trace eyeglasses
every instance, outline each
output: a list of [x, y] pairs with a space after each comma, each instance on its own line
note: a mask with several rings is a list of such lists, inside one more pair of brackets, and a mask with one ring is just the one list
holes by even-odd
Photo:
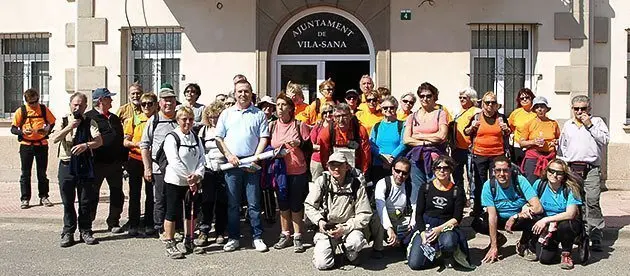
[[509, 171], [509, 169], [507, 168], [495, 168], [494, 171], [496, 173], [508, 173]]
[[143, 107], [152, 107], [154, 104], [154, 102], [152, 101], [148, 102], [142, 102], [141, 105]]
[[394, 106], [381, 106], [382, 110], [396, 110], [396, 107]]
[[496, 101], [485, 101], [483, 102], [487, 105], [493, 105], [499, 103]]
[[403, 103], [408, 104], [413, 104], [411, 105], [415, 104], [415, 101], [411, 100], [402, 100]]
[[336, 114], [338, 115], [334, 115], [335, 119], [338, 119], [347, 118], [351, 115], [347, 114]]
[[332, 114], [334, 112], [331, 110], [327, 110], [329, 111], [322, 111], [322, 115], [324, 116]]
[[433, 95], [431, 94], [420, 94], [419, 97], [419, 99], [432, 99], [433, 97]]
[[435, 169], [435, 171], [443, 171], [447, 172], [451, 170], [450, 166], [436, 166]]
[[366, 98], [366, 102], [375, 102], [378, 100], [375, 98]]
[[573, 107], [571, 108], [575, 111], [587, 111], [588, 107]]
[[398, 174], [402, 174], [401, 175], [405, 176], [409, 174], [409, 172], [407, 171], [396, 169], [393, 170]]
[[564, 171], [556, 170], [549, 168], [547, 169], [547, 173], [552, 174], [558, 176], [564, 176], [565, 174], [565, 172]]

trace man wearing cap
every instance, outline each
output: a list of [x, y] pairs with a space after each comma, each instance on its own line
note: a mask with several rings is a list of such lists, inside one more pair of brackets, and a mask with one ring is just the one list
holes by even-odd
[[587, 228], [592, 244], [591, 250], [601, 251], [602, 231], [605, 225], [600, 205], [600, 201], [601, 189], [600, 190], [602, 153], [604, 147], [608, 144], [610, 137], [607, 127], [602, 118], [591, 115], [590, 99], [586, 96], [580, 95], [574, 97], [571, 102], [572, 106], [573, 120], [567, 121], [563, 127], [558, 146], [558, 156], [562, 159], [568, 162], [572, 170], [582, 177], [584, 181], [584, 189], [586, 196], [586, 216]]
[[[124, 199], [122, 175], [123, 174], [122, 163], [128, 159], [128, 152], [123, 145], [124, 135], [122, 124], [119, 117], [115, 114], [109, 112], [112, 106], [112, 97], [117, 93], [112, 93], [106, 88], [98, 88], [92, 91], [93, 109], [85, 113], [86, 117], [97, 123], [103, 141], [103, 145], [94, 151], [94, 161], [95, 171], [94, 188], [97, 195], [103, 182], [106, 178], [109, 187], [110, 195], [110, 199], [109, 214], [107, 220], [108, 229], [113, 233], [120, 233], [124, 230], [120, 227], [120, 219], [123, 209]], [[96, 218], [98, 203], [98, 197], [92, 207], [92, 221]]]
[[337, 248], [341, 247], [349, 261], [354, 262], [357, 258], [359, 253], [367, 243], [362, 231], [367, 227], [372, 215], [372, 210], [366, 192], [364, 179], [359, 171], [350, 167], [344, 153], [333, 153], [327, 161], [328, 170], [310, 184], [309, 192], [305, 201], [305, 214], [309, 220], [319, 225], [318, 230], [313, 239], [315, 244], [313, 254], [313, 265], [320, 270], [331, 269], [335, 264], [335, 257]]
[[[160, 111], [149, 118], [146, 123], [139, 146], [141, 150], [145, 181], [153, 182], [154, 188], [154, 228], [162, 234], [166, 208], [164, 173], [160, 171], [156, 158], [157, 153], [167, 134], [174, 130], [178, 125], [175, 118], [176, 98], [174, 90], [170, 88], [161, 88], [159, 94], [160, 99], [159, 101]], [[159, 236], [162, 240], [162, 235]]]
[[359, 93], [354, 89], [350, 89], [346, 91], [345, 97], [345, 101], [346, 103], [350, 108], [353, 115], [357, 113], [359, 110], [359, 106], [361, 103], [361, 99]]
[[229, 239], [224, 247], [224, 251], [234, 251], [240, 247], [240, 216], [239, 211], [243, 188], [245, 191], [248, 205], [248, 209], [253, 238], [253, 244], [256, 250], [260, 252], [268, 251], [268, 249], [262, 238], [263, 229], [260, 214], [261, 206], [260, 171], [253, 166], [241, 167], [240, 159], [262, 153], [269, 140], [268, 123], [264, 113], [252, 104], [252, 88], [250, 83], [244, 79], [235, 84], [235, 96], [237, 101], [235, 105], [225, 110], [220, 114], [216, 128], [216, 141], [218, 149], [235, 168], [225, 171], [225, 180], [227, 185], [228, 201], [228, 233]]
[[532, 110], [537, 116], [525, 124], [520, 134], [521, 139], [518, 142], [521, 147], [526, 149], [524, 158], [522, 162], [521, 169], [531, 184], [540, 178], [547, 166], [548, 162], [556, 157], [556, 147], [560, 135], [560, 131], [557, 121], [547, 118], [547, 114], [551, 108], [549, 107], [547, 98], [540, 96], [534, 98], [533, 103]]

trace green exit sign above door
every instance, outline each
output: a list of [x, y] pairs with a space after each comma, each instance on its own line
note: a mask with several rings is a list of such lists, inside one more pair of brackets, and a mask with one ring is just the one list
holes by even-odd
[[401, 20], [411, 20], [411, 10], [409, 9], [402, 9], [400, 14]]

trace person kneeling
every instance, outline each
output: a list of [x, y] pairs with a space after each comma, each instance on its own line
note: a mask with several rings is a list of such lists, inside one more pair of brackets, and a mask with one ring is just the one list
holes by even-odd
[[416, 228], [409, 247], [408, 256], [408, 264], [411, 269], [416, 270], [425, 269], [435, 266], [438, 261], [438, 252], [446, 267], [451, 268], [455, 260], [466, 269], [474, 269], [470, 262], [466, 235], [459, 229], [458, 224], [462, 221], [465, 202], [465, 196], [463, 185], [455, 186], [451, 181], [451, 174], [455, 167], [455, 163], [449, 156], [441, 156], [433, 162], [432, 169], [436, 178], [422, 185], [421, 184], [416, 206]]
[[314, 237], [313, 263], [318, 270], [331, 269], [335, 264], [336, 250], [340, 245], [350, 263], [357, 259], [359, 253], [367, 243], [362, 232], [367, 226], [372, 216], [372, 211], [365, 190], [365, 181], [362, 175], [356, 169], [351, 169], [345, 156], [341, 153], [333, 153], [328, 160], [327, 164], [328, 170], [315, 180], [310, 186], [308, 195], [304, 203], [305, 213], [309, 220], [318, 224], [319, 228]]
[[559, 159], [554, 159], [549, 164], [541, 179], [534, 182], [534, 188], [537, 192], [544, 210], [546, 216], [534, 224], [532, 232], [536, 235], [540, 235], [539, 244], [541, 248], [538, 252], [539, 263], [546, 264], [558, 263], [558, 243], [561, 247], [561, 254], [560, 267], [563, 269], [572, 269], [574, 266], [571, 254], [572, 246], [577, 237], [581, 236], [584, 226], [580, 216], [579, 205], [582, 205], [581, 198], [581, 189], [576, 179], [571, 175], [567, 163]]
[[484, 214], [474, 219], [471, 226], [478, 233], [490, 236], [490, 242], [487, 253], [482, 261], [486, 263], [491, 263], [498, 260], [498, 249], [507, 242], [507, 238], [497, 231], [502, 229], [509, 233], [513, 231], [522, 231], [521, 237], [516, 246], [516, 250], [519, 255], [530, 261], [536, 261], [535, 246], [535, 238], [531, 230], [537, 215], [541, 214], [543, 210], [535, 191], [525, 177], [519, 174], [514, 167], [510, 165], [509, 159], [503, 156], [494, 158], [494, 176], [485, 182], [482, 189], [481, 203], [487, 209]]

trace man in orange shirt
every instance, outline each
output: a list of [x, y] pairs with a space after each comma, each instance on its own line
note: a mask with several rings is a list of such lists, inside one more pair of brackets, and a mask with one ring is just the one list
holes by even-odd
[[31, 172], [33, 161], [35, 158], [38, 182], [39, 204], [48, 207], [53, 206], [49, 199], [49, 181], [46, 174], [48, 159], [48, 135], [53, 128], [56, 120], [51, 111], [44, 105], [39, 103], [39, 93], [34, 89], [29, 89], [24, 92], [24, 98], [27, 103], [16, 110], [14, 116], [11, 129], [11, 133], [17, 135], [20, 143], [21, 173], [20, 181], [21, 193], [21, 208], [25, 209], [29, 207], [29, 203], [31, 196]]
[[368, 170], [371, 157], [370, 147], [368, 134], [365, 128], [359, 124], [358, 120], [352, 116], [350, 108], [346, 103], [341, 103], [334, 107], [334, 124], [330, 124], [330, 127], [322, 129], [317, 139], [317, 144], [320, 145], [320, 158], [322, 164], [327, 164], [329, 156], [334, 152], [354, 149], [355, 161], [354, 166], [365, 174]]

